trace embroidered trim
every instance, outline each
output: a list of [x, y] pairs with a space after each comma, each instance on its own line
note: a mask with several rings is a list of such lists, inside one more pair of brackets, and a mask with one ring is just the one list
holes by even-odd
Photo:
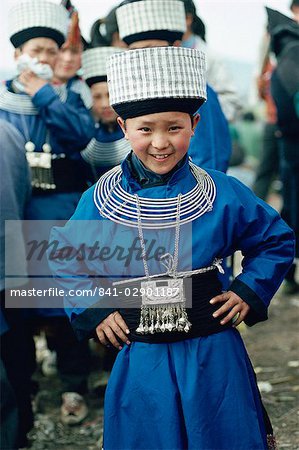
[[[136, 228], [138, 227], [138, 219], [136, 197], [126, 192], [121, 186], [122, 168], [119, 166], [110, 170], [100, 178], [95, 187], [94, 194], [94, 202], [101, 215], [115, 222]], [[192, 221], [213, 209], [213, 205], [216, 195], [216, 187], [214, 181], [205, 171], [189, 161], [191, 171], [197, 181], [195, 187], [185, 194], [182, 194], [182, 199], [180, 211], [180, 224], [188, 223]], [[143, 224], [143, 228], [147, 229], [156, 228], [168, 228], [176, 226], [176, 209], [178, 198], [154, 199], [149, 198], [139, 197], [141, 216]]]

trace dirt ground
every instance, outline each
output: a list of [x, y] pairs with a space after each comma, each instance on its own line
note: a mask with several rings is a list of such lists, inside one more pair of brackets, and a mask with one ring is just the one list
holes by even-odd
[[[299, 450], [299, 345], [298, 338], [299, 296], [285, 297], [279, 292], [272, 302], [269, 320], [252, 328], [242, 327], [241, 331], [256, 371], [264, 402], [272, 421], [279, 444], [279, 449]], [[46, 378], [39, 371], [36, 375], [36, 379], [39, 383], [40, 389], [34, 400], [35, 416], [35, 427], [30, 434], [33, 450], [95, 450], [101, 448], [102, 427], [103, 419], [103, 405], [104, 387], [96, 387], [99, 377], [100, 371], [98, 355], [94, 354], [94, 365], [90, 378], [90, 392], [87, 399], [90, 410], [89, 416], [80, 426], [70, 427], [62, 425], [59, 420], [60, 394], [59, 396], [60, 384], [57, 377]]]

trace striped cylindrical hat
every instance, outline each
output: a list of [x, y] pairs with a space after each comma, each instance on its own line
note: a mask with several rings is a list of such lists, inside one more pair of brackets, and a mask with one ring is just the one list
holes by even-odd
[[204, 53], [194, 49], [175, 47], [155, 47], [128, 51], [116, 54], [110, 57], [107, 68], [107, 73], [110, 103], [116, 112], [124, 119], [160, 112], [171, 111], [179, 111], [194, 114], [206, 99], [206, 62]]
[[89, 49], [83, 52], [82, 59], [83, 78], [89, 86], [95, 83], [107, 81], [107, 59], [112, 55], [125, 50], [123, 48], [111, 47], [98, 47], [96, 48]]
[[69, 20], [67, 11], [63, 6], [43, 0], [30, 0], [28, 1], [16, 4], [10, 11], [9, 16], [9, 29], [10, 39], [15, 48], [19, 47], [27, 41], [34, 38], [43, 37], [53, 39], [60, 46], [62, 45], [66, 37]]
[[129, 45], [137, 41], [152, 39], [165, 40], [171, 44], [177, 40], [181, 40], [183, 35], [186, 31], [186, 18], [184, 5], [182, 1], [178, 0], [136, 0], [122, 5], [116, 10], [116, 14], [120, 38]]

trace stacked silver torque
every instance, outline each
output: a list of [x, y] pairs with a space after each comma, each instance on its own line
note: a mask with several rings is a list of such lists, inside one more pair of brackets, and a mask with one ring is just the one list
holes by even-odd
[[[102, 176], [95, 187], [94, 196], [94, 202], [100, 213], [104, 217], [117, 223], [136, 228], [138, 227], [137, 213], [136, 196], [125, 191], [121, 186], [122, 170], [120, 166], [114, 168]], [[180, 220], [180, 224], [188, 223], [208, 212], [212, 210], [214, 201], [216, 196], [216, 188], [214, 182], [207, 172], [198, 167], [190, 161], [190, 168], [197, 182], [192, 189], [181, 197]], [[165, 198], [153, 200], [149, 198], [139, 197], [140, 205], [140, 210], [144, 229], [161, 229], [174, 227], [176, 222], [177, 204], [178, 198]]]

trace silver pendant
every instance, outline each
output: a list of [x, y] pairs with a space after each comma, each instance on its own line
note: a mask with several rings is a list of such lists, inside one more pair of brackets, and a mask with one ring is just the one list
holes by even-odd
[[46, 143], [44, 145], [43, 143], [42, 149], [44, 153], [51, 153], [52, 149], [50, 144]]
[[27, 160], [31, 168], [36, 168], [51, 169], [51, 155], [46, 153], [37, 152], [29, 153], [29, 152], [26, 154]]
[[191, 328], [191, 324], [188, 319], [186, 308], [186, 302], [184, 288], [183, 279], [173, 278], [175, 279], [160, 279], [141, 282], [140, 292], [142, 296], [142, 303], [139, 327], [135, 330], [137, 334], [149, 334], [169, 332], [179, 331], [188, 333]]
[[184, 287], [183, 280], [178, 278], [168, 278], [164, 279], [160, 279], [147, 281], [141, 281], [141, 287], [140, 291], [142, 296], [142, 305], [157, 305], [166, 304], [181, 303], [185, 301]]
[[29, 141], [25, 143], [25, 150], [28, 152], [34, 152], [35, 148], [36, 148], [34, 143], [31, 141]]

